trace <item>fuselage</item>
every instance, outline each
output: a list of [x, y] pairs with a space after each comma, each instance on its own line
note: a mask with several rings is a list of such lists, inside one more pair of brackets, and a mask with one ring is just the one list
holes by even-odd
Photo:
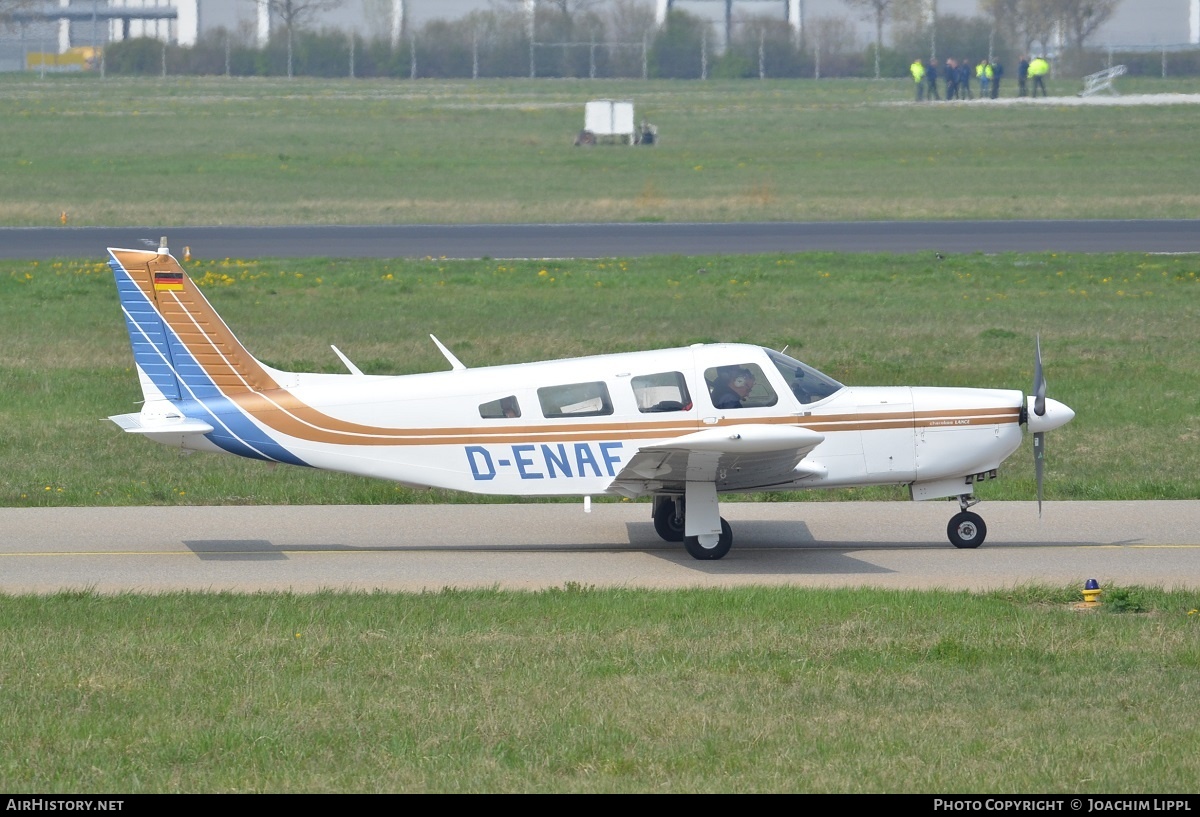
[[[1020, 445], [1021, 391], [964, 388], [846, 387], [824, 378], [826, 395], [800, 395], [764, 348], [746, 345], [710, 344], [671, 349], [393, 377], [274, 373], [281, 388], [214, 405], [193, 400], [176, 403], [189, 418], [213, 424], [213, 433], [178, 441], [184, 446], [264, 455], [282, 448], [302, 464], [423, 486], [499, 495], [588, 495], [604, 493], [639, 448], [704, 430], [767, 426], [807, 428], [825, 436], [805, 460], [815, 466], [766, 483], [718, 479], [720, 492], [875, 484], [937, 483], [991, 472]], [[739, 407], [717, 408], [711, 398], [711, 373], [730, 367], [755, 370], [755, 388]], [[257, 433], [242, 431], [248, 418]]]

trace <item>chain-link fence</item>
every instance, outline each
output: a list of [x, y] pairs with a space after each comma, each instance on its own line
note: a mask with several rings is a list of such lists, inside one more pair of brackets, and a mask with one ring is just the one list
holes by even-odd
[[[679, 31], [647, 31], [640, 41], [533, 41], [520, 30], [494, 31], [482, 36], [464, 29], [446, 28], [415, 32], [397, 45], [336, 30], [295, 33], [293, 72], [300, 76], [426, 78], [527, 77], [531, 78], [732, 79], [874, 77], [872, 49], [835, 52], [821, 51], [820, 42], [800, 43], [788, 32], [754, 32], [753, 36], [738, 37], [718, 51], [704, 29], [697, 27], [682, 37]], [[264, 47], [221, 29], [205, 33], [194, 46], [184, 47], [146, 38], [106, 43], [107, 26], [90, 33], [86, 24], [73, 25], [74, 53], [59, 55], [59, 28], [54, 22], [35, 22], [0, 29], [0, 71], [67, 72], [98, 69], [114, 75], [198, 75], [277, 76], [287, 74], [286, 39], [279, 33]], [[1132, 77], [1200, 77], [1200, 44], [1102, 45], [1054, 60], [1057, 75], [1080, 77], [1121, 64]], [[884, 76], [904, 76], [907, 64], [903, 54], [884, 47]], [[93, 44], [103, 52], [90, 59]]]

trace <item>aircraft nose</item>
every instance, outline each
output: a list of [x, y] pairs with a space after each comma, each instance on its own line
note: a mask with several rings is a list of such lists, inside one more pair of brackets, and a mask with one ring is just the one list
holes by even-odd
[[1034, 408], [1035, 397], [1031, 395], [1027, 398], [1028, 418], [1028, 429], [1032, 432], [1044, 432], [1058, 428], [1070, 422], [1075, 416], [1075, 412], [1063, 403], [1051, 398], [1045, 398], [1045, 413], [1040, 416], [1035, 413]]

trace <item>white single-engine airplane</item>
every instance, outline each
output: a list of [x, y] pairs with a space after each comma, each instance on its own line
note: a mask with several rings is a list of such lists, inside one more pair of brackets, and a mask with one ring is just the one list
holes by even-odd
[[979, 547], [987, 527], [973, 511], [975, 483], [994, 477], [1000, 464], [1020, 447], [1023, 423], [1033, 432], [1039, 507], [1045, 432], [1071, 421], [1074, 411], [1046, 395], [1038, 343], [1033, 392], [970, 388], [848, 387], [783, 353], [752, 345], [718, 344], [469, 369], [433, 336], [451, 370], [402, 376], [366, 376], [335, 348], [350, 374], [282, 372], [259, 362], [242, 346], [164, 244], [157, 251], [109, 249], [145, 402], [140, 412], [110, 417], [122, 429], [173, 447], [214, 452], [393, 480], [404, 485], [517, 496], [582, 496], [650, 497], [654, 528], [665, 541], [682, 542], [691, 557], [706, 560], [723, 558], [734, 541], [730, 527], [719, 515], [718, 494], [890, 484], [908, 485], [913, 500], [956, 497], [961, 510], [948, 523], [948, 538], [957, 548]]

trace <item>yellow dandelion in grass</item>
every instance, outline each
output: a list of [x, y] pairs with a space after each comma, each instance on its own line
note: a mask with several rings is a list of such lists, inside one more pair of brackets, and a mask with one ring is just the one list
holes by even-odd
[[541, 269], [538, 273], [539, 278], [540, 277], [545, 277], [548, 275], [548, 271], [545, 269]]
[[1187, 614], [1189, 616], [1193, 616], [1200, 615], [1200, 610], [1194, 608], [1190, 610], [1189, 610]]
[[298, 632], [296, 632], [295, 634], [294, 632], [294, 637], [298, 639], [302, 637], [302, 634]]

